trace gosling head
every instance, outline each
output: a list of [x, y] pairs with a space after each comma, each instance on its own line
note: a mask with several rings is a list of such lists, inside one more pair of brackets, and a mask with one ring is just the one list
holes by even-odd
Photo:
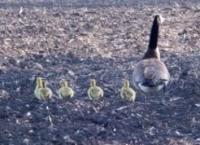
[[44, 81], [42, 77], [37, 77], [36, 80], [36, 86], [39, 88], [44, 88]]
[[68, 87], [68, 82], [65, 80], [61, 80], [60, 83], [60, 87]]
[[96, 86], [96, 80], [95, 79], [91, 79], [90, 82], [90, 87], [92, 87]]
[[128, 80], [125, 80], [123, 86], [123, 87], [128, 88], [129, 88], [130, 84]]

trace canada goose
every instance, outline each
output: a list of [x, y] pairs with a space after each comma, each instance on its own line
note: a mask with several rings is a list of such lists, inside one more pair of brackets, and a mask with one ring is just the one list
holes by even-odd
[[73, 97], [74, 96], [74, 92], [72, 88], [68, 86], [68, 82], [65, 80], [61, 80], [60, 83], [60, 87], [58, 91], [59, 98], [62, 99], [68, 99]]
[[102, 96], [103, 98], [104, 93], [102, 89], [101, 87], [100, 89], [100, 87], [96, 85], [96, 80], [95, 79], [91, 79], [90, 82], [90, 87], [87, 92], [88, 96], [91, 100], [97, 100], [101, 98]]
[[156, 15], [154, 19], [153, 24], [151, 30], [150, 39], [148, 49], [144, 56], [142, 60], [138, 62], [134, 68], [133, 77], [133, 81], [135, 88], [144, 93], [154, 93], [166, 88], [167, 84], [168, 84], [170, 79], [170, 75], [166, 66], [160, 59], [160, 53], [158, 48], [157, 47], [158, 38], [159, 32], [159, 26], [160, 16], [158, 15]]
[[46, 83], [44, 79], [40, 77], [39, 76], [36, 80], [36, 87], [34, 91], [34, 93], [37, 99], [38, 98], [40, 100], [46, 100], [51, 99], [53, 93], [52, 93], [51, 89], [46, 86]]
[[130, 89], [129, 81], [127, 80], [125, 80], [123, 86], [120, 91], [121, 98], [128, 101], [135, 101], [136, 96], [136, 92], [131, 88]]

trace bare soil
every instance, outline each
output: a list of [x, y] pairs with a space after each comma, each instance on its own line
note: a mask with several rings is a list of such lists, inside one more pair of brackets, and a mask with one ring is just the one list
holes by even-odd
[[[148, 6], [141, 9], [122, 7], [92, 8], [56, 8], [48, 9], [42, 8], [24, 9], [23, 12], [18, 9], [0, 9], [0, 114], [0, 144], [5, 145], [59, 145], [63, 144], [70, 145], [133, 145], [138, 144], [143, 145], [158, 145], [162, 144], [177, 145], [200, 145], [200, 139], [200, 20], [200, 9], [194, 6], [186, 7], [152, 7]], [[159, 13], [166, 19], [161, 28], [159, 42], [162, 60], [167, 64], [172, 77], [170, 85], [166, 92], [155, 96], [148, 96], [145, 101], [143, 95], [138, 94], [135, 103], [131, 103], [122, 101], [119, 96], [119, 90], [122, 84], [123, 79], [131, 79], [135, 63], [139, 61], [146, 50], [148, 43], [150, 29], [154, 15]], [[35, 98], [33, 92], [35, 85], [35, 76], [41, 76], [47, 78], [49, 87], [54, 91], [54, 99], [47, 102], [41, 102]], [[56, 99], [58, 86], [58, 82], [63, 78], [68, 80], [77, 93], [72, 100], [64, 101]], [[101, 100], [93, 102], [89, 100], [86, 93], [90, 78], [96, 78], [98, 85], [102, 86], [105, 92], [105, 97]]]

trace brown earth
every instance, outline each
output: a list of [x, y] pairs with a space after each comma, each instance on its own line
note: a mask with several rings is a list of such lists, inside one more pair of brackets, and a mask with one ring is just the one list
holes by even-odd
[[[137, 144], [154, 145], [158, 144], [181, 145], [196, 145], [200, 144], [200, 34], [200, 9], [197, 7], [174, 8], [154, 7], [149, 6], [142, 9], [127, 8], [123, 7], [118, 8], [114, 7], [106, 8], [80, 8], [74, 9], [66, 8], [58, 9], [60, 8], [49, 9], [41, 8], [25, 9], [20, 12], [19, 9], [0, 9], [0, 42], [1, 46], [0, 51], [0, 144], [5, 145], [59, 145], [63, 144], [72, 145], [128, 145]], [[171, 74], [172, 80], [166, 93], [155, 96], [148, 96], [144, 105], [144, 96], [138, 94], [135, 104], [122, 101], [119, 96], [119, 90], [122, 84], [122, 80], [126, 78], [130, 80], [135, 63], [140, 60], [144, 53], [148, 44], [149, 34], [153, 16], [159, 13], [164, 17], [166, 21], [162, 24], [160, 34], [159, 45], [162, 59], [167, 65]], [[33, 92], [35, 85], [34, 81], [36, 76], [42, 76], [47, 78], [50, 87], [54, 92], [54, 99], [48, 102], [40, 102], [34, 96]], [[59, 80], [64, 78], [68, 80], [76, 92], [75, 98], [67, 102], [56, 99]], [[96, 78], [98, 84], [104, 88], [105, 94], [104, 99], [94, 102], [88, 100], [86, 92], [88, 87], [88, 83], [90, 78]]]

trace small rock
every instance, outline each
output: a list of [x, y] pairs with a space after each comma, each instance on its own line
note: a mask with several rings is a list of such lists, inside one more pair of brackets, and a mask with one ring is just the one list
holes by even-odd
[[30, 117], [32, 115], [31, 112], [27, 112], [26, 115], [28, 117]]
[[4, 74], [6, 71], [6, 67], [4, 66], [0, 66], [0, 74]]
[[75, 76], [75, 74], [72, 70], [68, 70], [68, 74], [72, 76]]
[[34, 70], [38, 71], [42, 71], [44, 69], [42, 65], [38, 63], [35, 63], [35, 65], [33, 67]]
[[27, 132], [31, 134], [35, 132], [31, 129], [32, 130], [30, 130]]
[[8, 61], [9, 63], [13, 65], [17, 65], [17, 61], [13, 58], [10, 58]]
[[63, 139], [68, 143], [72, 144], [76, 144], [76, 141], [72, 139], [69, 135], [65, 135], [64, 137], [63, 135]]
[[25, 138], [23, 141], [24, 144], [28, 145], [30, 141], [29, 139]]
[[199, 104], [195, 104], [196, 107], [200, 107], [200, 102]]
[[1, 89], [3, 90], [0, 90], [0, 100], [2, 98], [6, 99], [10, 98], [10, 97], [9, 93], [5, 90]]

